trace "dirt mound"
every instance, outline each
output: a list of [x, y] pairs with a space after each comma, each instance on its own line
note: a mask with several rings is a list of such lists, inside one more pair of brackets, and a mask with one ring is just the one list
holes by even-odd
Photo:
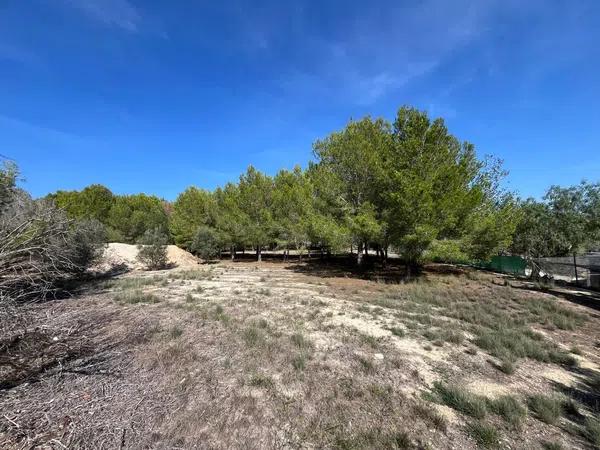
[[[142, 269], [143, 266], [137, 259], [138, 250], [136, 245], [117, 243], [109, 243], [105, 249], [101, 266], [105, 269], [117, 266], [125, 266], [130, 269]], [[194, 267], [198, 265], [200, 261], [190, 253], [174, 245], [169, 245], [167, 248], [167, 254], [169, 263], [176, 267]]]

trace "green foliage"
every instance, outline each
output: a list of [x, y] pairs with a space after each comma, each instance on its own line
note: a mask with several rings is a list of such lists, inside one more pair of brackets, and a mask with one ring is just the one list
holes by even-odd
[[553, 186], [546, 192], [543, 202], [538, 202], [532, 199], [527, 200], [520, 205], [522, 219], [518, 225], [512, 247], [513, 252], [533, 257], [552, 256], [565, 256], [596, 247], [600, 239], [600, 183], [592, 184], [584, 182], [578, 185], [564, 188]]
[[550, 397], [542, 395], [535, 395], [530, 397], [528, 403], [529, 407], [533, 412], [537, 418], [546, 423], [551, 424], [555, 424], [560, 418], [563, 412], [563, 407], [564, 403], [562, 399], [554, 397]]
[[499, 441], [500, 437], [498, 431], [491, 425], [482, 422], [476, 421], [467, 425], [467, 431], [472, 438], [476, 441], [479, 447], [484, 448], [494, 448], [499, 447]]
[[448, 406], [466, 415], [473, 417], [477, 419], [481, 419], [485, 417], [487, 411], [485, 399], [476, 395], [472, 394], [463, 388], [456, 386], [446, 385], [439, 382], [434, 382], [434, 388], [436, 393], [442, 402]]
[[273, 179], [250, 166], [247, 170], [245, 174], [241, 175], [238, 187], [239, 191], [238, 197], [239, 203], [240, 218], [245, 230], [245, 240], [255, 248], [259, 259], [262, 248], [272, 242], [274, 237], [273, 200]]
[[275, 232], [278, 243], [286, 248], [304, 249], [309, 243], [309, 224], [314, 213], [312, 198], [313, 188], [307, 175], [302, 171], [300, 167], [296, 166], [293, 171], [283, 170], [277, 173], [274, 179], [273, 202], [273, 218], [275, 222]]
[[107, 222], [109, 213], [114, 203], [114, 197], [111, 191], [107, 188], [98, 184], [94, 184], [85, 188], [81, 191], [59, 191], [50, 196], [55, 202], [58, 207], [64, 209], [70, 218], [89, 219], [94, 219], [103, 223]]
[[214, 229], [204, 225], [201, 225], [196, 232], [192, 243], [189, 248], [193, 252], [205, 260], [211, 260], [219, 256], [222, 245], [219, 233]]
[[469, 261], [469, 257], [463, 250], [463, 243], [458, 240], [448, 239], [436, 240], [431, 241], [429, 248], [425, 252], [423, 256], [424, 260], [429, 261], [449, 263], [465, 263]]
[[10, 204], [14, 198], [16, 187], [16, 181], [18, 174], [18, 169], [16, 165], [6, 161], [0, 169], [0, 214], [4, 209], [4, 208]]
[[465, 251], [472, 260], [486, 261], [503, 251], [508, 249], [512, 242], [513, 237], [519, 218], [519, 211], [515, 203], [511, 197], [502, 198], [501, 204], [493, 205], [487, 205], [483, 208], [470, 216], [469, 221], [468, 231], [463, 239]]
[[165, 268], [168, 262], [167, 253], [168, 236], [159, 227], [146, 231], [139, 241], [137, 259], [150, 270], [155, 270]]
[[138, 241], [144, 234], [148, 230], [153, 230], [157, 228], [164, 230], [168, 229], [168, 219], [163, 201], [157, 197], [144, 194], [117, 196], [108, 216], [108, 224], [113, 230], [113, 236], [118, 236], [122, 242], [134, 243]]
[[190, 187], [178, 196], [172, 207], [172, 213], [170, 219], [170, 230], [176, 245], [190, 250], [200, 226], [212, 226], [215, 224], [216, 204], [215, 200], [211, 194], [205, 190], [194, 187]]
[[509, 424], [517, 428], [519, 428], [525, 420], [527, 412], [526, 410], [517, 399], [509, 395], [499, 396], [497, 399], [488, 400], [488, 407], [491, 412], [500, 416]]

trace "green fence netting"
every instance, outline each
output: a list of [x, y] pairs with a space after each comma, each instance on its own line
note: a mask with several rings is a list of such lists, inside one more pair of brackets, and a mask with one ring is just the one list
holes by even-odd
[[527, 267], [527, 263], [525, 259], [519, 256], [494, 256], [491, 260], [486, 262], [482, 261], [476, 262], [473, 266], [498, 272], [514, 274], [515, 275], [525, 275], [525, 271]]

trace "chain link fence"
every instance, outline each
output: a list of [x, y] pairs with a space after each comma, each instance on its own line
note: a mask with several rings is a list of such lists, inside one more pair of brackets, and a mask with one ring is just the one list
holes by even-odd
[[511, 274], [518, 276], [530, 276], [535, 273], [542, 277], [547, 277], [588, 288], [600, 289], [600, 253], [591, 253], [586, 255], [578, 256], [537, 258], [530, 260], [517, 256], [495, 256], [490, 261], [484, 262], [478, 262], [474, 264], [477, 267], [498, 272]]
[[538, 258], [534, 260], [541, 270], [555, 279], [564, 281], [578, 285], [583, 287], [600, 288], [600, 253], [579, 256], [561, 257]]

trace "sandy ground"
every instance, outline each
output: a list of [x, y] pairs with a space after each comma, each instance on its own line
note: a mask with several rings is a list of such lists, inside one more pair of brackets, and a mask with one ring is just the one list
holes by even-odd
[[[117, 243], [108, 243], [104, 251], [103, 260], [99, 268], [101, 270], [106, 270], [113, 266], [124, 266], [130, 269], [139, 270], [143, 268], [137, 259], [138, 250], [136, 245]], [[167, 255], [169, 263], [175, 267], [186, 268], [197, 267], [201, 261], [190, 253], [174, 245], [167, 245]]]
[[[55, 349], [55, 341], [76, 348], [68, 339], [83, 335], [94, 345], [93, 354], [63, 361], [60, 371], [53, 366], [34, 378], [40, 382], [26, 382], [0, 392], [0, 407], [5, 419], [0, 421], [0, 445], [4, 448], [64, 448], [255, 448], [406, 448], [397, 443], [406, 437], [414, 448], [478, 448], [466, 429], [473, 420], [445, 405], [424, 400], [438, 380], [459, 385], [473, 393], [491, 399], [511, 394], [524, 403], [533, 393], [581, 392], [591, 374], [599, 374], [600, 317], [594, 310], [545, 293], [500, 287], [501, 279], [489, 274], [472, 279], [454, 275], [425, 275], [424, 285], [382, 283], [340, 272], [328, 277], [301, 264], [233, 262], [198, 265], [196, 258], [182, 251], [170, 249], [170, 257], [178, 268], [150, 273], [136, 270], [82, 292], [74, 298], [40, 306], [37, 313], [52, 319], [45, 324], [52, 334], [47, 349]], [[515, 298], [545, 298], [586, 315], [587, 321], [575, 331], [540, 327], [545, 337], [565, 349], [578, 346], [578, 369], [527, 359], [520, 360], [513, 375], [504, 374], [496, 368], [500, 361], [475, 347], [468, 331], [461, 343], [432, 345], [412, 319], [421, 313], [386, 306], [380, 299], [424, 294], [432, 283], [438, 296], [455, 291], [483, 302], [507, 292]], [[542, 423], [529, 413], [522, 428], [514, 431], [493, 415], [485, 419], [499, 429], [499, 447], [517, 449], [540, 448], [545, 441], [561, 443], [564, 448], [592, 448], [578, 433], [567, 431], [577, 425], [566, 418], [554, 426]], [[136, 247], [111, 243], [106, 254], [135, 268]], [[125, 302], [119, 295], [136, 290], [152, 297], [138, 303]], [[444, 418], [445, 426], [422, 412], [424, 408]], [[452, 326], [454, 319], [441, 316], [437, 318]], [[505, 308], [514, 308], [508, 299]], [[42, 398], [47, 406], [38, 407]]]

